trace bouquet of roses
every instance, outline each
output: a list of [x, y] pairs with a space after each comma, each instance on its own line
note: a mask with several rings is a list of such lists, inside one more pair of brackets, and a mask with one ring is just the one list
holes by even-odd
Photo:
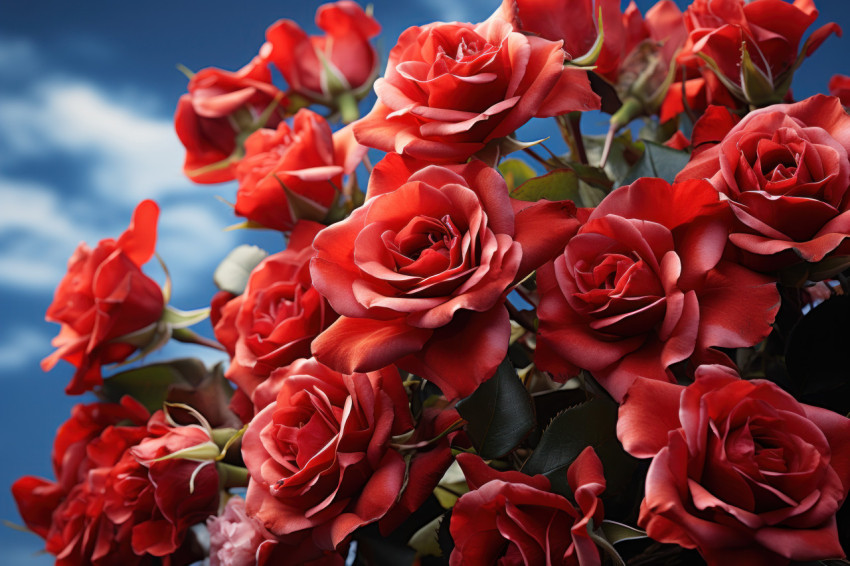
[[[850, 77], [835, 76], [826, 94], [796, 101], [789, 90], [795, 69], [840, 27], [831, 23], [810, 31], [818, 15], [812, 0], [696, 0], [683, 12], [670, 0], [661, 0], [645, 14], [616, 0], [505, 0], [481, 23], [430, 23], [403, 31], [383, 64], [371, 42], [381, 29], [370, 9], [342, 0], [317, 9], [318, 37], [288, 19], [273, 23], [255, 57], [237, 72], [209, 68], [193, 73], [175, 112], [176, 131], [186, 149], [185, 174], [199, 184], [235, 181], [236, 228], [278, 230], [286, 240], [279, 250], [239, 245], [213, 271], [219, 293], [199, 300], [210, 307], [186, 312], [169, 304], [172, 281], [156, 282], [143, 271], [155, 253], [159, 207], [150, 199], [139, 204], [124, 234], [75, 251], [46, 318], [62, 325], [44, 370], [63, 360], [76, 367], [67, 394], [96, 393], [98, 402], [77, 405], [55, 437], [53, 480], [24, 476], [11, 487], [24, 521], [60, 564], [449, 564], [654, 564], [765, 565], [842, 563], [850, 543], [850, 428], [847, 368], [850, 237]], [[210, 368], [193, 358], [146, 364], [145, 356], [175, 340], [223, 350], [230, 363]], [[564, 154], [516, 132], [531, 119], [549, 118], [568, 150]], [[582, 135], [582, 113], [599, 110], [609, 117], [607, 135]], [[213, 336], [189, 329], [209, 317]], [[361, 102], [375, 90], [376, 102], [361, 118]]]

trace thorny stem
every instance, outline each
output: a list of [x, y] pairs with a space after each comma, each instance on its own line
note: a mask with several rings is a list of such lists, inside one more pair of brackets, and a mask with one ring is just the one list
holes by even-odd
[[585, 165], [589, 163], [583, 141], [580, 125], [581, 113], [577, 112], [572, 112], [564, 116], [560, 116], [559, 120], [563, 121], [564, 125], [569, 136], [573, 143], [569, 145], [576, 151], [579, 162]]
[[425, 447], [440, 440], [452, 432], [462, 427], [466, 423], [465, 419], [459, 418], [434, 438], [413, 444], [390, 444], [393, 448], [399, 451], [410, 450], [414, 450]]
[[525, 148], [522, 150], [536, 161], [544, 166], [548, 170], [552, 168], [551, 164], [545, 160], [530, 148]]

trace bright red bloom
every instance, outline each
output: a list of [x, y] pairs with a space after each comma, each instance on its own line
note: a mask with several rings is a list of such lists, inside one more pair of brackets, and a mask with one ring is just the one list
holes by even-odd
[[220, 310], [221, 315], [214, 329], [217, 338], [227, 349], [232, 361], [225, 376], [232, 381], [252, 400], [255, 389], [266, 380], [274, 370], [288, 365], [297, 359], [310, 357], [310, 342], [337, 317], [325, 300], [312, 285], [309, 268], [309, 261], [313, 254], [312, 243], [315, 236], [324, 226], [313, 222], [300, 221], [293, 231], [285, 250], [265, 258], [251, 273], [244, 292], [226, 303]]
[[471, 491], [461, 496], [453, 508], [450, 527], [455, 546], [450, 558], [451, 566], [470, 565], [514, 564], [532, 566], [540, 564], [594, 566], [601, 565], [600, 553], [588, 532], [589, 524], [600, 525], [605, 513], [599, 497], [606, 485], [601, 462], [592, 447], [587, 447], [566, 471], [577, 507], [564, 497], [551, 492], [549, 479], [542, 475], [530, 476], [514, 471], [499, 472], [489, 467], [479, 457], [464, 453], [457, 457]]
[[[233, 180], [236, 166], [241, 156], [237, 138], [240, 133], [252, 131], [262, 126], [273, 128], [282, 120], [287, 102], [284, 95], [272, 84], [272, 78], [266, 62], [257, 57], [237, 72], [229, 72], [214, 68], [202, 69], [191, 78], [188, 85], [188, 93], [180, 97], [174, 118], [177, 135], [186, 149], [184, 172], [188, 178], [197, 183], [217, 183]], [[264, 113], [268, 113], [266, 120], [259, 120]]]
[[577, 374], [579, 368], [588, 370], [616, 400], [620, 400], [636, 377], [676, 381], [669, 367], [688, 359], [699, 360], [722, 355], [712, 347], [743, 347], [753, 345], [768, 335], [780, 303], [774, 280], [749, 270], [723, 258], [730, 224], [728, 206], [707, 181], [694, 181], [669, 185], [661, 179], [643, 178], [629, 186], [616, 189], [603, 200], [557, 258], [537, 271], [537, 279], [541, 300], [538, 311], [540, 321], [536, 355], [537, 365], [561, 378]]
[[844, 557], [834, 519], [850, 488], [850, 419], [824, 409], [801, 404], [773, 383], [762, 380], [742, 381], [732, 369], [719, 366], [703, 366], [698, 369], [696, 382], [687, 387], [639, 378], [630, 389], [620, 409], [617, 432], [627, 452], [639, 458], [653, 458], [646, 479], [645, 498], [641, 506], [639, 524], [656, 540], [699, 550], [710, 566], [781, 566], [790, 562]]
[[156, 240], [156, 227], [159, 210], [154, 201], [144, 200], [136, 207], [129, 228], [117, 239], [103, 239], [93, 251], [84, 242], [79, 245], [68, 263], [68, 271], [55, 291], [53, 302], [47, 309], [46, 320], [63, 325], [52, 343], [58, 349], [43, 360], [40, 366], [46, 371], [51, 370], [61, 358], [78, 368], [66, 389], [67, 394], [80, 394], [102, 384], [101, 365], [125, 361], [139, 346], [123, 338], [153, 326], [161, 317], [164, 307], [164, 298], [158, 284], [143, 273], [140, 267], [153, 256]]
[[55, 555], [59, 566], [153, 565], [160, 562], [153, 557], [166, 557], [166, 564], [179, 565], [194, 562], [199, 558], [185, 541], [188, 528], [216, 511], [218, 502], [218, 476], [214, 464], [206, 465], [193, 479], [195, 490], [190, 492], [190, 481], [199, 461], [176, 459], [153, 462], [145, 458], [156, 458], [211, 441], [208, 433], [199, 427], [171, 427], [166, 424], [161, 412], [150, 418], [146, 409], [133, 399], [125, 396], [119, 404], [100, 403], [76, 406], [70, 419], [59, 429], [54, 446], [53, 459], [57, 482], [26, 476], [14, 483], [12, 491], [26, 525], [45, 539], [47, 552]]
[[247, 514], [256, 517], [285, 544], [293, 548], [290, 559], [293, 564], [322, 557], [321, 552], [333, 553], [342, 547], [357, 528], [378, 521], [394, 504], [404, 484], [405, 464], [402, 455], [390, 446], [391, 438], [414, 428], [407, 397], [398, 373], [393, 367], [370, 373], [340, 374], [312, 360], [298, 360], [288, 368], [275, 400], [256, 415], [249, 425], [242, 442], [242, 455], [251, 477], [246, 498]]
[[378, 101], [370, 114], [355, 123], [355, 135], [360, 143], [389, 152], [393, 151], [432, 162], [462, 162], [481, 149], [490, 141], [509, 135], [533, 117], [550, 117], [573, 111], [598, 109], [601, 101], [592, 91], [585, 70], [564, 66], [567, 56], [560, 43], [515, 32], [510, 24], [496, 16], [481, 24], [437, 23], [405, 30], [391, 51], [385, 76], [374, 83]]
[[479, 161], [449, 167], [427, 166], [390, 154], [373, 169], [366, 203], [345, 220], [320, 231], [314, 243], [316, 255], [311, 264], [313, 284], [342, 316], [313, 342], [312, 351], [319, 360], [343, 372], [373, 371], [392, 363], [434, 382], [449, 399], [467, 396], [491, 376], [506, 354], [511, 329], [504, 300], [512, 286], [554, 255], [579, 225], [571, 202], [531, 203], [511, 200], [501, 174]]
[[236, 176], [239, 186], [236, 196], [235, 213], [266, 227], [286, 232], [290, 231], [299, 219], [321, 221], [343, 190], [343, 175], [353, 171], [367, 150], [355, 142], [349, 127], [333, 133], [324, 118], [310, 110], [302, 109], [295, 115], [292, 127], [282, 121], [275, 130], [263, 128], [256, 131], [245, 141], [245, 155], [236, 168]]
[[346, 92], [351, 92], [358, 98], [365, 95], [378, 71], [378, 58], [369, 40], [380, 33], [380, 25], [355, 2], [346, 0], [321, 5], [316, 12], [316, 25], [325, 32], [325, 36], [309, 36], [292, 20], [280, 20], [268, 28], [266, 35], [267, 42], [261, 51], [261, 56], [274, 64], [285, 78], [290, 91], [315, 102], [332, 106], [334, 98]]
[[698, 56], [702, 58], [700, 66], [707, 67], [703, 74], [714, 72], [731, 94], [741, 101], [760, 106], [781, 101], [789, 89], [793, 73], [804, 58], [812, 54], [831, 33], [841, 35], [841, 28], [833, 23], [826, 24], [812, 33], [800, 50], [800, 45], [803, 35], [816, 19], [818, 13], [812, 0], [796, 0], [792, 3], [781, 0], [694, 0], [684, 15], [690, 33], [687, 45], [680, 56], [680, 61], [686, 63]]
[[[726, 110], [716, 107], [695, 125], [692, 141], [696, 150], [690, 162], [677, 176], [677, 180], [700, 178], [708, 179], [716, 189], [728, 198], [736, 220], [729, 239], [742, 251], [742, 262], [759, 271], [772, 272], [803, 263], [814, 264], [830, 257], [850, 254], [850, 164], [850, 119], [838, 99], [818, 95], [794, 104], [776, 105], [752, 112], [736, 123]], [[812, 271], [809, 278], [820, 279], [835, 273], [829, 267], [807, 266]]]

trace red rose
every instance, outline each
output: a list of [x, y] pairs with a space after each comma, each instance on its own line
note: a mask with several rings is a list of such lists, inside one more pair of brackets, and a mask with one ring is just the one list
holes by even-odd
[[[268, 531], [258, 519], [247, 515], [244, 500], [240, 497], [234, 495], [229, 499], [221, 515], [208, 518], [206, 523], [210, 534], [210, 566], [261, 566], [290, 563], [292, 548], [281, 544], [277, 537]], [[304, 566], [341, 566], [346, 562], [341, 554], [333, 552], [315, 561], [308, 562]]]
[[99, 403], [75, 406], [70, 419], [60, 427], [54, 443], [53, 464], [57, 482], [29, 476], [21, 478], [12, 485], [12, 492], [26, 526], [45, 539], [45, 550], [57, 557], [56, 563], [60, 566], [107, 565], [121, 561], [125, 564], [155, 564], [151, 556], [136, 556], [131, 548], [131, 530], [121, 528], [103, 514], [105, 476], [126, 450], [140, 441], [147, 434], [144, 426], [150, 414], [137, 401], [125, 396], [119, 404]]
[[374, 87], [379, 99], [370, 114], [353, 125], [359, 143], [389, 152], [393, 151], [432, 162], [461, 162], [484, 147], [490, 141], [509, 135], [533, 117], [551, 117], [571, 111], [599, 109], [600, 100], [590, 89], [589, 81], [584, 70], [564, 66], [567, 56], [560, 43], [517, 33], [509, 23], [497, 17], [477, 25], [457, 23], [437, 23], [406, 29], [390, 53], [385, 77], [377, 80]]
[[145, 200], [136, 207], [129, 227], [117, 240], [103, 239], [93, 251], [82, 242], [68, 262], [68, 271], [55, 291], [53, 302], [47, 309], [46, 320], [62, 324], [60, 332], [51, 343], [58, 349], [41, 362], [42, 370], [49, 371], [62, 358], [78, 368], [65, 391], [69, 394], [80, 394], [102, 383], [101, 365], [125, 361], [139, 347], [127, 336], [153, 326], [160, 318], [164, 308], [163, 294], [156, 282], [142, 272], [141, 266], [153, 256], [156, 240], [156, 226], [159, 210], [153, 201]]
[[308, 36], [293, 20], [279, 20], [265, 31], [267, 42], [261, 51], [261, 56], [278, 68], [286, 81], [291, 92], [302, 96], [313, 102], [334, 106], [334, 101], [340, 94], [351, 93], [358, 99], [367, 93], [378, 70], [378, 59], [374, 48], [370, 45], [369, 40], [380, 33], [380, 24], [353, 1], [342, 0], [320, 6], [316, 13], [316, 25], [325, 32], [325, 36]]
[[[28, 528], [43, 538], [54, 539], [62, 533], [56, 533], [52, 525], [54, 512], [71, 491], [79, 484], [85, 483], [89, 471], [99, 465], [100, 459], [92, 459], [89, 445], [97, 447], [104, 432], [109, 429], [107, 435], [118, 447], [136, 443], [144, 433], [143, 426], [149, 416], [148, 410], [129, 397], [124, 397], [119, 404], [104, 403], [78, 404], [72, 409], [71, 418], [59, 428], [53, 445], [52, 461], [56, 482], [28, 476], [17, 480], [12, 488], [21, 515]], [[48, 546], [48, 551], [56, 555], [65, 548], [55, 544]], [[128, 425], [113, 428], [123, 422]]]
[[541, 368], [560, 376], [577, 374], [578, 368], [588, 370], [615, 399], [620, 400], [636, 377], [676, 381], [669, 367], [688, 359], [698, 360], [719, 355], [712, 347], [740, 347], [753, 345], [768, 335], [780, 303], [774, 281], [722, 258], [728, 235], [728, 208], [708, 182], [696, 181], [669, 185], [661, 179], [645, 178], [609, 193], [555, 260], [538, 270], [537, 279], [541, 300], [538, 310], [540, 320], [536, 359]]
[[[850, 120], [838, 99], [818, 95], [794, 104], [777, 105], [752, 112], [736, 124], [724, 109], [715, 109], [696, 124], [692, 140], [697, 151], [676, 179], [706, 178], [728, 198], [736, 220], [729, 240], [743, 252], [743, 262], [754, 269], [767, 272], [778, 270], [803, 262], [816, 263], [827, 257], [850, 254], [850, 245], [844, 242], [850, 233], [850, 158]], [[823, 272], [817, 278], [829, 277], [830, 272]]]
[[244, 293], [228, 301], [220, 310], [220, 316], [214, 327], [215, 336], [226, 348], [231, 357], [231, 362], [225, 376], [235, 383], [244, 394], [251, 398], [257, 386], [264, 382], [273, 370], [288, 365], [297, 359], [310, 357], [310, 344], [314, 337], [329, 325], [336, 316], [325, 300], [311, 284], [309, 261], [313, 254], [312, 241], [323, 226], [314, 222], [300, 221], [293, 231], [285, 250], [267, 257], [251, 272]]
[[217, 183], [233, 180], [236, 166], [241, 156], [237, 138], [240, 133], [248, 133], [262, 126], [273, 128], [282, 120], [287, 102], [284, 95], [271, 83], [272, 78], [266, 62], [257, 57], [237, 72], [229, 72], [214, 68], [205, 68], [193, 75], [188, 84], [188, 93], [180, 97], [174, 118], [177, 135], [187, 151], [184, 164], [184, 172], [188, 178], [197, 183]]
[[169, 556], [171, 565], [188, 564], [199, 559], [185, 541], [188, 528], [216, 512], [218, 503], [218, 475], [214, 464], [208, 463], [192, 477], [200, 461], [176, 458], [155, 462], [135, 458], [157, 458], [209, 442], [208, 448], [217, 450], [208, 433], [199, 427], [171, 427], [166, 424], [161, 411], [148, 420], [149, 412], [135, 400], [125, 396], [120, 405], [104, 403], [76, 406], [69, 421], [60, 428], [54, 446], [53, 462], [58, 483], [33, 477], [22, 477], [11, 487], [26, 525], [46, 540], [46, 551], [57, 556], [57, 565], [68, 566], [127, 564], [152, 566], [158, 563], [153, 556]]
[[330, 127], [322, 116], [304, 108], [295, 115], [292, 129], [284, 121], [274, 130], [264, 128], [256, 131], [245, 141], [245, 155], [236, 169], [236, 177], [239, 183], [235, 207], [236, 214], [269, 228], [287, 232], [291, 230], [299, 218], [322, 221], [343, 188], [343, 175], [352, 172], [367, 149], [355, 143], [349, 127], [332, 134]]
[[628, 453], [640, 458], [653, 458], [646, 479], [646, 491], [638, 523], [656, 540], [699, 550], [710, 566], [778, 566], [790, 562], [844, 557], [838, 538], [835, 516], [850, 488], [850, 420], [825, 409], [801, 404], [773, 383], [762, 380], [742, 381], [733, 370], [719, 366], [703, 366], [698, 369], [696, 382], [686, 387], [641, 378], [631, 387], [620, 409], [617, 433]]
[[509, 316], [503, 301], [511, 287], [554, 254], [578, 226], [572, 202], [532, 203], [511, 200], [501, 174], [477, 160], [450, 167], [424, 166], [391, 153], [374, 168], [365, 204], [344, 221], [325, 228], [314, 240], [316, 255], [310, 264], [314, 285], [342, 316], [312, 343], [312, 353], [318, 360], [342, 372], [372, 371], [396, 362], [401, 368], [433, 381], [450, 399], [467, 396], [492, 374], [507, 352], [510, 332]]
[[829, 81], [828, 87], [830, 95], [837, 97], [841, 100], [842, 105], [846, 106], [850, 106], [850, 76], [845, 75], [835, 74]]
[[827, 24], [812, 33], [800, 51], [800, 43], [806, 30], [816, 20], [818, 13], [812, 0], [796, 0], [792, 3], [781, 0], [694, 0], [685, 13], [685, 22], [690, 33], [688, 43], [679, 58], [684, 62], [697, 56], [714, 72], [731, 94], [741, 101], [760, 106], [781, 101], [789, 89], [793, 73], [804, 58], [812, 54], [831, 33], [841, 34], [841, 28], [833, 23]]
[[[132, 525], [132, 546], [137, 555], [147, 553], [157, 556], [168, 556], [178, 551], [192, 525], [202, 523], [219, 508], [219, 477], [214, 459], [219, 450], [212, 440], [211, 430], [197, 425], [185, 426], [171, 426], [162, 411], [157, 411], [147, 424], [147, 436], [138, 445], [128, 450], [109, 472], [107, 483], [107, 500], [103, 512], [118, 525], [129, 521]], [[181, 457], [176, 454], [193, 448], [194, 453]], [[206, 453], [205, 459], [198, 456], [201, 451]]]
[[390, 447], [391, 438], [414, 428], [407, 398], [397, 371], [390, 367], [377, 372], [342, 375], [312, 360], [297, 360], [282, 383], [276, 400], [256, 415], [249, 425], [242, 442], [242, 454], [251, 477], [246, 498], [247, 514], [258, 518], [289, 547], [303, 541], [289, 556], [292, 563], [316, 559], [318, 550], [331, 553], [340, 548], [357, 528], [377, 521], [393, 506], [403, 486], [406, 465], [400, 453]]
[[[504, 0], [494, 16], [511, 23], [517, 31], [534, 34], [551, 41], [563, 41], [563, 48], [570, 60], [580, 58], [592, 52], [598, 39], [598, 20], [601, 12], [604, 33], [603, 42], [597, 59], [594, 64], [596, 73], [605, 76], [617, 69], [624, 50], [626, 37], [632, 30], [628, 28], [628, 19], [621, 13], [620, 0], [576, 0], [555, 4], [550, 0]], [[628, 8], [633, 9], [633, 3]]]
[[489, 467], [478, 457], [462, 452], [457, 458], [471, 490], [460, 497], [453, 508], [450, 530], [455, 546], [450, 558], [451, 566], [470, 565], [514, 564], [532, 566], [542, 564], [575, 564], [583, 566], [597, 566], [601, 564], [600, 553], [587, 531], [591, 520], [598, 527], [602, 522], [604, 511], [599, 497], [606, 485], [601, 462], [591, 447], [587, 447], [569, 467], [567, 475], [577, 506], [562, 496], [551, 492], [549, 480], [543, 475], [530, 476], [514, 471], [499, 472]]

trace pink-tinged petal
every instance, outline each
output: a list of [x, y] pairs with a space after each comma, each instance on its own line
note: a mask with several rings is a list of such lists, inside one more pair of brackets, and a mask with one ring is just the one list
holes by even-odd
[[379, 320], [347, 317], [342, 316], [321, 334], [315, 338], [311, 346], [312, 353], [320, 362], [343, 373], [375, 371], [391, 364], [399, 359], [419, 351], [430, 339], [434, 331], [409, 326], [403, 319], [389, 320]]
[[636, 379], [624, 397], [617, 420], [617, 436], [626, 452], [637, 458], [652, 458], [662, 450], [667, 444], [669, 433], [681, 427], [679, 420], [679, 402], [684, 386], [641, 377]]
[[838, 531], [835, 517], [833, 516], [821, 526], [814, 528], [800, 529], [798, 530], [780, 527], [767, 527], [756, 530], [754, 537], [756, 542], [766, 548], [787, 559], [798, 561], [822, 560], [826, 558], [842, 558], [845, 553], [839, 541]]
[[399, 367], [431, 381], [438, 386], [447, 398], [451, 400], [465, 397], [473, 393], [478, 386], [492, 376], [506, 354], [510, 336], [509, 314], [504, 306], [498, 305], [487, 312], [458, 311], [450, 324], [434, 331], [432, 336], [419, 352], [413, 353], [397, 362]]
[[540, 106], [535, 116], [543, 118], [562, 115], [568, 112], [598, 110], [601, 106], [601, 99], [591, 88], [589, 78], [586, 71], [572, 67], [565, 67], [557, 82]]
[[539, 201], [518, 211], [515, 218], [516, 231], [514, 239], [522, 245], [522, 260], [517, 275], [517, 280], [522, 280], [530, 273], [562, 252], [567, 243], [581, 226], [576, 216], [576, 206], [570, 201], [551, 202], [547, 201]]
[[780, 299], [774, 279], [754, 272], [732, 262], [721, 261], [715, 269], [708, 273], [704, 286], [698, 293], [700, 308], [700, 332], [698, 340], [699, 348], [703, 349], [713, 346], [734, 348], [750, 346], [757, 343], [769, 334], [772, 329], [771, 325], [779, 309]]
[[846, 491], [850, 490], [850, 419], [829, 410], [807, 405], [802, 405], [806, 417], [816, 424], [822, 431], [830, 445], [830, 465], [837, 473]]

